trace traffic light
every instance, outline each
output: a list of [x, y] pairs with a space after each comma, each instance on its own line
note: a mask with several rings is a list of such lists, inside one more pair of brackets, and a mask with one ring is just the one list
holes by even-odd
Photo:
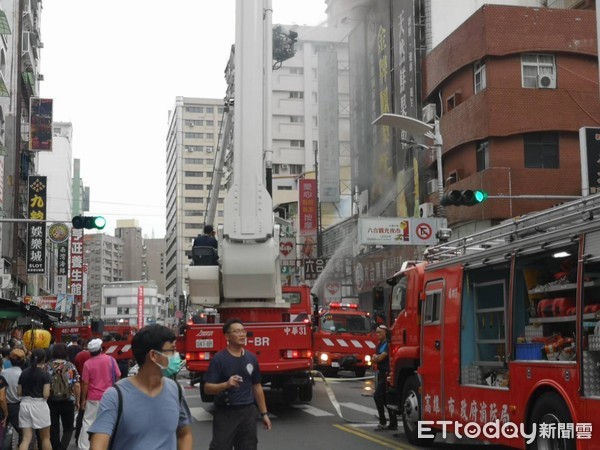
[[81, 228], [90, 229], [96, 229], [101, 230], [105, 228], [106, 224], [106, 219], [101, 216], [78, 216], [80, 215], [72, 217], [72, 224], [73, 228], [78, 229], [83, 229]]
[[442, 206], [473, 206], [479, 204], [483, 202], [487, 199], [488, 195], [487, 191], [477, 190], [467, 190], [461, 191], [455, 190], [451, 190], [444, 194], [440, 202]]

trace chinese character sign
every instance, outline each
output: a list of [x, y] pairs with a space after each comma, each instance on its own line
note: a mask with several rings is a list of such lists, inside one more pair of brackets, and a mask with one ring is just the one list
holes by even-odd
[[138, 329], [141, 329], [144, 325], [144, 287], [142, 286], [138, 286], [137, 295], [137, 325]]
[[53, 103], [52, 99], [30, 98], [30, 122], [29, 145], [29, 150], [34, 151], [52, 151], [52, 129]]
[[79, 311], [82, 311], [83, 277], [83, 266], [84, 244], [83, 230], [79, 229], [71, 229], [70, 248], [70, 260], [69, 258], [70, 275], [69, 280], [70, 292], [74, 297], [74, 302]]
[[64, 276], [68, 275], [68, 252], [69, 244], [66, 242], [57, 245], [58, 250], [57, 265], [58, 263], [57, 271], [57, 275]]
[[[44, 274], [45, 268], [46, 222], [40, 222], [38, 223], [29, 223], [27, 227], [27, 263], [26, 265], [28, 274]], [[45, 176], [30, 176], [28, 179], [28, 219], [46, 221], [46, 204], [47, 180]]]
[[300, 234], [301, 236], [310, 235], [316, 235], [317, 231], [317, 180], [303, 179], [299, 183], [299, 200]]

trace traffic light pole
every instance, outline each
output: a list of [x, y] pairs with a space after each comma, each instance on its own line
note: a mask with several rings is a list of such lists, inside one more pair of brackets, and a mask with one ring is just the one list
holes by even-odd
[[437, 216], [442, 218], [446, 217], [446, 208], [442, 204], [442, 199], [444, 195], [444, 181], [442, 161], [442, 150], [443, 142], [439, 128], [439, 120], [436, 119], [434, 126], [434, 142], [433, 146], [435, 147], [436, 153], [437, 172], [438, 178], [438, 184], [439, 208]]

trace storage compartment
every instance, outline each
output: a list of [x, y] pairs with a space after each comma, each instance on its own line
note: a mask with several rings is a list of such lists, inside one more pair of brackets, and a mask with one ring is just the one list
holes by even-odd
[[516, 360], [543, 360], [543, 353], [544, 343], [533, 342], [535, 343], [520, 343], [516, 344]]

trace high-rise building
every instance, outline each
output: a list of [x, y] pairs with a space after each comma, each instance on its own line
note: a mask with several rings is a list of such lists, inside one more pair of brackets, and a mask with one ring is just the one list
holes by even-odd
[[[164, 317], [161, 315], [162, 305], [162, 300], [157, 293], [157, 288], [155, 283], [151, 281], [125, 281], [104, 284], [102, 288], [103, 294], [100, 317], [107, 323], [111, 324], [122, 323], [127, 323], [132, 326], [142, 327], [145, 325], [155, 323], [160, 320], [163, 324]], [[142, 310], [138, 307], [142, 305]]]
[[84, 263], [88, 265], [87, 286], [87, 299], [83, 300], [89, 304], [92, 317], [100, 317], [102, 297], [102, 284], [115, 282], [123, 280], [123, 240], [119, 238], [110, 236], [103, 233], [97, 233], [84, 235]]
[[73, 161], [72, 195], [72, 214], [75, 215], [83, 214], [85, 212], [89, 211], [89, 194], [90, 196], [89, 188], [84, 185], [81, 175], [81, 163], [80, 159], [76, 158]]
[[142, 232], [136, 219], [129, 220], [118, 220], [115, 232], [115, 237], [122, 239], [123, 243], [123, 281], [144, 280], [148, 280], [146, 266], [144, 245], [142, 237]]
[[146, 255], [147, 279], [156, 282], [159, 295], [165, 296], [165, 253], [166, 247], [164, 238], [150, 239], [145, 238], [144, 241], [144, 251]]
[[[189, 264], [189, 255], [194, 237], [201, 233], [206, 219], [205, 215], [212, 182], [215, 160], [215, 151], [217, 147], [224, 109], [222, 100], [197, 98], [177, 97], [174, 110], [170, 111], [166, 150], [167, 178], [166, 208], [167, 212], [166, 223], [166, 259], [165, 263], [166, 296], [176, 302], [177, 309], [182, 309], [184, 300], [182, 290], [184, 267]], [[215, 220], [211, 225], [216, 226], [222, 222], [224, 192], [220, 191]]]

